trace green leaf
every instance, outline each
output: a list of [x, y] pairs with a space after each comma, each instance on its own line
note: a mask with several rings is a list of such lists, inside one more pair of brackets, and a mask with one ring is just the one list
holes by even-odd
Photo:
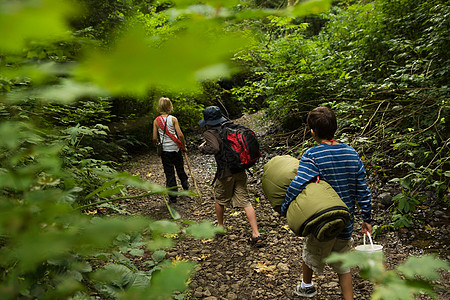
[[133, 248], [131, 249], [127, 252], [130, 252], [128, 253], [134, 256], [142, 257], [144, 255], [144, 251], [143, 249], [139, 249]]
[[174, 208], [167, 204], [167, 206], [171, 215], [174, 220], [178, 220], [182, 217], [181, 216]]
[[408, 178], [408, 180], [401, 180], [400, 182], [402, 187], [408, 190], [411, 189], [411, 182]]
[[403, 193], [399, 193], [393, 197], [392, 200], [393, 202], [394, 200], [394, 202], [399, 200], [405, 197]]
[[82, 274], [79, 272], [74, 270], [71, 270], [67, 271], [67, 276], [69, 276], [79, 282], [81, 282], [83, 278]]
[[392, 282], [392, 281], [387, 284], [383, 285], [379, 285], [375, 287], [374, 292], [371, 299], [395, 299], [410, 300], [414, 300], [413, 294], [413, 290], [402, 281]]
[[401, 163], [396, 163], [398, 164], [394, 165], [394, 168], [397, 168], [402, 166], [407, 165], [414, 169], [415, 167], [415, 163], [411, 162], [399, 162]]
[[399, 199], [398, 205], [398, 209], [401, 211], [409, 212], [408, 211], [407, 209], [408, 205], [407, 198], [405, 197], [403, 197]]
[[383, 264], [384, 256], [382, 252], [378, 252], [372, 253], [360, 251], [351, 251], [353, 252], [341, 253], [333, 253], [324, 261], [329, 262], [341, 262], [344, 268], [349, 267], [353, 267], [358, 266], [361, 271], [361, 276], [366, 279], [371, 279], [375, 280], [384, 276], [385, 272], [385, 269]]
[[187, 287], [187, 281], [192, 273], [195, 265], [191, 262], [179, 262], [161, 270], [161, 271], [154, 273], [151, 280], [151, 284], [147, 294], [150, 297], [147, 299], [164, 299], [170, 297], [174, 291], [178, 291], [183, 292]]
[[140, 272], [138, 273], [137, 273], [132, 284], [129, 288], [132, 289], [134, 288], [143, 289], [149, 286], [150, 282], [150, 279], [144, 274]]
[[111, 189], [107, 189], [101, 192], [98, 196], [101, 198], [106, 198], [115, 195], [123, 190], [125, 188], [122, 186], [118, 186]]
[[166, 251], [162, 250], [157, 250], [159, 251], [155, 251], [152, 255], [152, 259], [156, 262], [159, 262], [163, 260], [165, 257], [167, 253]]
[[181, 218], [181, 216], [175, 209], [170, 206], [166, 198], [167, 197], [163, 195], [163, 198], [167, 208], [171, 216], [174, 220], [177, 220]]
[[174, 243], [171, 239], [155, 237], [152, 240], [147, 243], [147, 248], [152, 251], [155, 251], [159, 249], [170, 249], [174, 247]]
[[165, 233], [173, 234], [179, 232], [179, 226], [175, 223], [171, 221], [165, 220], [160, 220], [158, 221], [152, 222], [150, 225], [150, 229], [156, 233], [160, 234]]
[[123, 265], [117, 264], [108, 264], [94, 274], [94, 278], [101, 283], [97, 283], [97, 288], [108, 296], [116, 298], [126, 289], [139, 289], [143, 290], [148, 286], [150, 282], [149, 278], [142, 273], [136, 273], [127, 267]]
[[92, 272], [92, 266], [87, 262], [78, 262], [73, 265], [73, 268], [79, 271], [80, 272], [85, 273]]
[[105, 266], [99, 271], [96, 272], [96, 276], [97, 280], [101, 280], [101, 281], [110, 283], [118, 287], [124, 287], [130, 283], [134, 280], [134, 273], [127, 267], [123, 265], [111, 263]]
[[213, 238], [216, 234], [217, 233], [221, 233], [225, 230], [221, 227], [219, 227], [213, 226], [211, 222], [207, 221], [203, 221], [202, 223], [198, 224], [193, 224], [189, 226], [186, 230], [186, 233], [191, 235], [196, 238], [200, 239], [201, 238], [207, 238], [205, 239]]
[[437, 271], [441, 269], [446, 271], [450, 270], [450, 264], [446, 261], [441, 260], [434, 255], [424, 255], [426, 256], [419, 257], [411, 256], [402, 264], [397, 268], [404, 276], [408, 278], [413, 279], [417, 276], [429, 280], [439, 280], [440, 276]]
[[101, 186], [92, 192], [88, 194], [85, 198], [88, 199], [95, 195], [96, 194], [112, 186], [117, 183], [117, 181], [116, 179], [105, 182], [105, 183], [101, 184], [103, 185]]

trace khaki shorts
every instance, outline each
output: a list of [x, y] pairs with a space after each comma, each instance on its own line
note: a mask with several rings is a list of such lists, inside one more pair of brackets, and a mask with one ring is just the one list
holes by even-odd
[[220, 205], [227, 206], [231, 203], [233, 207], [242, 208], [246, 207], [251, 205], [251, 204], [247, 188], [247, 176], [245, 172], [239, 172], [241, 173], [232, 174], [232, 176], [227, 177], [217, 180], [214, 186], [214, 195], [216, 200]]
[[[335, 238], [335, 239], [329, 241], [323, 242], [318, 241], [314, 236], [308, 235], [304, 240], [302, 257], [307, 266], [317, 273], [322, 273], [325, 265], [324, 260], [326, 258], [330, 255], [331, 252], [336, 252], [340, 253], [347, 252], [351, 250], [353, 246], [353, 239], [347, 240], [339, 239]], [[335, 272], [339, 274], [345, 274], [350, 272], [350, 268], [342, 268], [340, 263], [329, 263], [330, 267], [332, 267]]]

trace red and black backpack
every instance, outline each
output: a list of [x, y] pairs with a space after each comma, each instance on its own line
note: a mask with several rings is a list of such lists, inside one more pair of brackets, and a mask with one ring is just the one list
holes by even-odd
[[222, 124], [218, 130], [221, 137], [224, 143], [224, 156], [232, 173], [236, 173], [241, 172], [253, 166], [261, 156], [260, 148], [255, 133], [249, 128], [239, 124], [236, 124], [230, 121]]

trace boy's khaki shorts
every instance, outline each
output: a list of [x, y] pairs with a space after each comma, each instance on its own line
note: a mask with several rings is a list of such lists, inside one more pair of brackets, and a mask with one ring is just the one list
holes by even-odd
[[[338, 239], [336, 238], [332, 240], [324, 242], [319, 241], [313, 235], [308, 235], [304, 240], [302, 257], [307, 266], [317, 273], [322, 273], [325, 265], [324, 260], [326, 258], [330, 255], [331, 252], [336, 252], [340, 253], [347, 252], [351, 250], [353, 246], [353, 239], [348, 240]], [[350, 272], [350, 268], [342, 268], [340, 263], [330, 263], [329, 266], [332, 267], [335, 272], [339, 274], [345, 274]]]
[[216, 181], [214, 187], [214, 195], [216, 200], [220, 205], [227, 206], [231, 203], [233, 207], [240, 208], [244, 208], [251, 205], [251, 204], [247, 188], [247, 176], [245, 172], [240, 172], [228, 177], [223, 178]]

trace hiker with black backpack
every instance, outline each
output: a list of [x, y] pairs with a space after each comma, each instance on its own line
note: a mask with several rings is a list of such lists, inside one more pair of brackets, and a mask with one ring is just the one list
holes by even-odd
[[[171, 191], [177, 191], [177, 183], [175, 175], [175, 170], [181, 182], [181, 185], [184, 190], [189, 190], [188, 176], [185, 172], [182, 151], [187, 151], [184, 136], [179, 125], [178, 119], [170, 114], [173, 110], [171, 99], [163, 97], [158, 100], [158, 110], [161, 115], [154, 119], [153, 126], [153, 142], [161, 149], [157, 151], [161, 158], [166, 179], [166, 187], [171, 189]], [[178, 198], [174, 195], [169, 195], [169, 199], [171, 203], [176, 203]]]
[[250, 244], [259, 247], [264, 246], [263, 238], [259, 233], [255, 211], [251, 203], [247, 187], [247, 176], [245, 169], [253, 165], [260, 156], [259, 147], [254, 133], [246, 127], [234, 123], [226, 119], [222, 114], [219, 107], [215, 106], [209, 106], [203, 112], [204, 118], [199, 121], [199, 125], [207, 128], [203, 135], [205, 140], [199, 147], [200, 152], [204, 154], [214, 155], [217, 165], [216, 173], [213, 182], [214, 188], [215, 206], [218, 226], [224, 226], [224, 214], [225, 208], [231, 204], [234, 207], [243, 208], [249, 221], [252, 231], [252, 233], [248, 240]]

